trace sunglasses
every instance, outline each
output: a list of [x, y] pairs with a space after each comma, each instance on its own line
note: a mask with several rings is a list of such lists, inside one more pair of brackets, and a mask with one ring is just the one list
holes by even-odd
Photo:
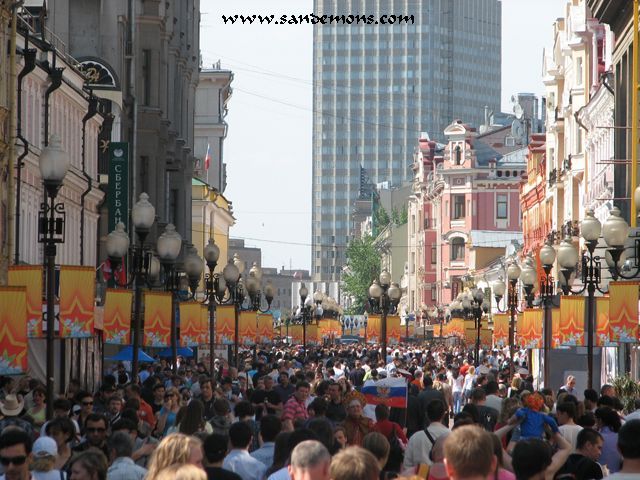
[[104, 428], [99, 427], [97, 428], [86, 428], [86, 431], [89, 433], [103, 433], [107, 430]]
[[92, 400], [91, 402], [83, 402], [81, 403], [85, 406], [93, 405], [93, 404]]
[[26, 461], [27, 457], [25, 456], [16, 456], [14, 457], [0, 457], [0, 462], [3, 466], [7, 466], [11, 464], [18, 466], [23, 465]]

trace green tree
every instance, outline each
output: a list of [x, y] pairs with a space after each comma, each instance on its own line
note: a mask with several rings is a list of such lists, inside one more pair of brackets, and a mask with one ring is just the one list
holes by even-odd
[[380, 206], [374, 211], [373, 222], [375, 226], [375, 231], [379, 232], [389, 225], [390, 221], [389, 216], [384, 207]]
[[372, 236], [367, 236], [352, 240], [349, 244], [346, 251], [347, 263], [343, 277], [343, 291], [355, 299], [352, 306], [347, 313], [352, 314], [362, 314], [368, 299], [368, 289], [374, 279], [378, 278], [380, 271], [380, 256], [374, 245], [374, 240]]

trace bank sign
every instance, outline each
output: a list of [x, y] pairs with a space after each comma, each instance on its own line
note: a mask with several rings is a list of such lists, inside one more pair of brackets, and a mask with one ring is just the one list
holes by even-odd
[[110, 142], [109, 149], [109, 168], [108, 191], [108, 233], [114, 230], [117, 223], [121, 222], [125, 225], [125, 229], [128, 230], [128, 212], [129, 186], [128, 179], [129, 157], [128, 143], [124, 142]]

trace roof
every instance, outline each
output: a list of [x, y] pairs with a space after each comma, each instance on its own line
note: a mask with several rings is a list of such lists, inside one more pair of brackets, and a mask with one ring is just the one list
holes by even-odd
[[497, 162], [497, 166], [505, 166], [509, 165], [520, 166], [525, 166], [527, 163], [528, 147], [525, 146], [517, 150], [508, 153], [501, 157]]
[[515, 242], [523, 242], [523, 232], [507, 231], [483, 230], [471, 230], [471, 244], [475, 247], [500, 248], [504, 248], [508, 245]]
[[479, 166], [487, 166], [491, 160], [498, 160], [503, 157], [499, 152], [494, 149], [489, 145], [483, 141], [477, 138], [472, 140], [472, 145], [476, 158], [476, 164]]

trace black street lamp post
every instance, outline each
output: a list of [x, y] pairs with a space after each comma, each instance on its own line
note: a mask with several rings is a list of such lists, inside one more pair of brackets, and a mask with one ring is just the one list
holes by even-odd
[[38, 224], [38, 243], [44, 243], [45, 268], [46, 274], [46, 297], [47, 307], [46, 324], [47, 328], [46, 343], [46, 389], [47, 393], [46, 412], [46, 418], [50, 420], [53, 416], [53, 408], [55, 377], [54, 351], [55, 327], [55, 260], [57, 253], [57, 243], [64, 243], [65, 237], [65, 224], [66, 216], [63, 202], [56, 202], [56, 197], [70, 166], [69, 158], [62, 148], [60, 139], [52, 134], [48, 145], [41, 151], [39, 168], [46, 193], [46, 199], [41, 205]]
[[379, 276], [379, 280], [374, 280], [372, 284], [369, 288], [369, 300], [372, 312], [381, 315], [380, 341], [381, 345], [381, 353], [383, 361], [386, 363], [387, 351], [387, 314], [395, 312], [402, 294], [398, 283], [391, 283], [391, 276], [389, 272], [385, 270]]
[[489, 311], [489, 306], [487, 302], [484, 302], [484, 294], [482, 290], [478, 288], [474, 288], [470, 291], [463, 294], [461, 302], [465, 318], [473, 318], [476, 332], [475, 359], [476, 364], [480, 365], [479, 357], [480, 345], [480, 337], [482, 322], [482, 316]]

